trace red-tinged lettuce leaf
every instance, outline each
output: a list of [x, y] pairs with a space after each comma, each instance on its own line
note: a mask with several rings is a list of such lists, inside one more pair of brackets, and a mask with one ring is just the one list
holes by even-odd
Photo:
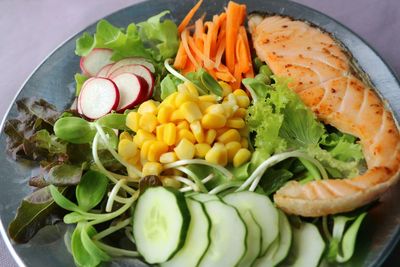
[[16, 102], [19, 114], [17, 118], [12, 119], [6, 122], [4, 130], [7, 136], [7, 150], [14, 160], [22, 158], [30, 160], [40, 160], [46, 158], [55, 154], [64, 152], [65, 149], [63, 144], [51, 136], [53, 132], [53, 126], [60, 114], [55, 108], [54, 106], [41, 99], [31, 98], [24, 98]]
[[[53, 225], [61, 220], [66, 212], [56, 204], [52, 198], [47, 186], [34, 192], [23, 200], [18, 208], [16, 216], [12, 222], [8, 225], [8, 233], [12, 240], [17, 243], [26, 243], [42, 228], [47, 225]], [[61, 193], [65, 194], [67, 190], [67, 186], [61, 190]]]

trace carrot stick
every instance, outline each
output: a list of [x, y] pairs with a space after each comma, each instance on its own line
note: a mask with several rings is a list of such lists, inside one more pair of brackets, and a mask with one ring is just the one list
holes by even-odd
[[245, 45], [243, 39], [244, 38], [240, 35], [239, 34], [236, 46], [236, 57], [238, 62], [237, 64], [239, 67], [241, 73], [244, 73], [248, 72], [250, 68], [249, 63], [250, 59], [248, 57]]
[[205, 60], [204, 59], [204, 64], [206, 68], [211, 68], [212, 66], [210, 60], [206, 60], [206, 59], [210, 59], [211, 53], [212, 40], [212, 36], [214, 29], [215, 26], [214, 23], [210, 22], [206, 22], [206, 25], [208, 29], [207, 32], [206, 39], [204, 45], [203, 52]]
[[246, 72], [246, 77], [254, 77], [254, 72], [251, 59], [251, 55], [249, 41], [247, 35], [247, 33], [244, 27], [245, 26], [241, 26], [239, 30], [239, 34], [242, 36], [246, 50], [248, 59], [249, 59], [249, 64], [250, 68], [248, 72]]
[[174, 64], [174, 68], [179, 69], [183, 69], [185, 67], [187, 59], [187, 56], [184, 48], [182, 42], [181, 42], [179, 46], [177, 54], [175, 58]]
[[226, 36], [226, 51], [225, 56], [226, 60], [226, 64], [230, 71], [234, 73], [235, 67], [235, 52], [237, 37], [243, 14], [242, 15], [243, 10], [242, 6], [234, 2], [230, 1], [228, 5], [226, 13], [227, 13]]
[[196, 69], [200, 67], [193, 55], [191, 51], [190, 50], [188, 42], [188, 36], [189, 34], [187, 30], [185, 29], [181, 34], [181, 40], [186, 53], [189, 59], [196, 68]]
[[[195, 56], [199, 58], [204, 64], [204, 66], [211, 66], [215, 64], [211, 59], [207, 58], [203, 53], [196, 45], [192, 37], [189, 36], [187, 40], [188, 40], [189, 47], [195, 54]], [[202, 66], [201, 62], [200, 63]], [[197, 62], [199, 62], [198, 60]]]
[[215, 65], [214, 67], [218, 69], [220, 64], [221, 64], [222, 57], [225, 50], [225, 44], [226, 46], [225, 39], [222, 39], [218, 46], [217, 52], [215, 58]]
[[242, 78], [239, 64], [235, 65], [234, 73], [235, 81], [233, 85], [232, 84], [233, 88], [233, 89], [237, 89], [240, 88]]
[[200, 0], [188, 13], [182, 21], [178, 27], [178, 33], [181, 34], [182, 32], [186, 27], [201, 5], [203, 1], [204, 0]]

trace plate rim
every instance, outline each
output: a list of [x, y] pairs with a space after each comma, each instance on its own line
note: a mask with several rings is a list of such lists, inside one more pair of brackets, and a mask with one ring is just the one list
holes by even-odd
[[[43, 59], [32, 71], [23, 82], [15, 94], [4, 114], [0, 126], [0, 133], [3, 133], [6, 120], [18, 97], [21, 93], [28, 82], [41, 66], [45, 64], [53, 54], [70, 41], [74, 39], [90, 28], [97, 24], [98, 21], [102, 19], [107, 19], [112, 16], [134, 6], [138, 6], [153, 1], [151, 0], [139, 0], [139, 2], [120, 8], [88, 24], [81, 30], [72, 34], [48, 53]], [[380, 59], [391, 75], [399, 88], [400, 88], [400, 72], [398, 75], [393, 67], [386, 61], [371, 44], [353, 30], [341, 22], [327, 14], [314, 8], [304, 4], [290, 0], [278, 0], [281, 2], [289, 3], [303, 9], [307, 9], [330, 20], [360, 40], [376, 57]], [[398, 225], [393, 238], [387, 242], [376, 260], [372, 264], [378, 266], [382, 266], [399, 242], [400, 240], [400, 225]], [[6, 246], [12, 257], [16, 262], [19, 267], [26, 267], [26, 266], [23, 260], [16, 251], [12, 242], [7, 233], [7, 230], [3, 223], [2, 215], [0, 213], [0, 235], [3, 239]], [[334, 35], [334, 34], [326, 30], [321, 26], [315, 26], [333, 35], [335, 41], [343, 42]], [[394, 115], [400, 116], [400, 109], [398, 113], [389, 104], [388, 106]], [[373, 88], [377, 93], [381, 94], [378, 88]], [[238, 0], [246, 4], [247, 0]], [[362, 71], [369, 75], [362, 67]], [[384, 101], [387, 101], [381, 96], [379, 97]], [[344, 47], [351, 52], [346, 45]], [[159, 0], [168, 2], [168, 0]], [[356, 58], [356, 62], [358, 65], [358, 61]], [[397, 119], [396, 122], [400, 123]], [[373, 82], [371, 84], [375, 86]]]

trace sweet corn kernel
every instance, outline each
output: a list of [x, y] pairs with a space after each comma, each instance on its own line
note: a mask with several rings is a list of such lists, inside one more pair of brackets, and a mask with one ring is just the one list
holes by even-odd
[[242, 148], [246, 148], [247, 149], [249, 145], [248, 139], [249, 138], [243, 137], [241, 139], [241, 143], [240, 141]]
[[144, 113], [140, 118], [139, 123], [139, 127], [149, 132], [153, 132], [155, 130], [158, 123], [157, 119], [155, 115], [151, 113]]
[[216, 130], [217, 136], [219, 136], [223, 134], [227, 131], [231, 129], [227, 127], [224, 127]]
[[[136, 155], [135, 156], [125, 160], [127, 161], [130, 165], [137, 167], [139, 162], [140, 162], [140, 153], [136, 153]], [[141, 167], [140, 168], [141, 170]]]
[[228, 119], [226, 125], [227, 126], [231, 128], [240, 129], [244, 127], [245, 127], [245, 123], [243, 119], [241, 118], [230, 118], [232, 119]]
[[207, 114], [206, 114], [202, 117], [201, 122], [202, 126], [206, 129], [218, 129], [224, 127], [226, 122], [226, 117], [221, 114], [209, 113]]
[[137, 153], [137, 147], [134, 142], [127, 139], [123, 139], [119, 142], [118, 147], [118, 153], [125, 159], [133, 158]]
[[199, 96], [199, 98], [198, 98], [200, 102], [209, 102], [213, 104], [217, 103], [217, 99], [215, 95], [201, 95], [203, 96]]
[[247, 96], [247, 94], [244, 90], [240, 89], [237, 89], [233, 91], [233, 94], [236, 96]]
[[170, 121], [172, 114], [175, 110], [174, 106], [167, 104], [163, 104], [165, 105], [160, 106], [159, 110], [157, 114], [157, 119], [159, 123], [166, 123]]
[[179, 189], [181, 187], [181, 183], [177, 180], [173, 178], [167, 177], [166, 177], [161, 180], [164, 187], [171, 187], [177, 189]]
[[219, 136], [217, 138], [218, 141], [224, 144], [226, 144], [229, 142], [236, 141], [240, 142], [241, 138], [240, 134], [239, 133], [236, 129], [230, 129], [228, 130]]
[[221, 104], [224, 109], [224, 113], [225, 117], [229, 118], [232, 117], [235, 112], [238, 108], [237, 105], [233, 105], [227, 102], [224, 102]]
[[182, 139], [186, 139], [193, 143], [197, 142], [193, 134], [190, 130], [185, 129], [181, 129], [180, 131], [179, 129], [178, 135], [176, 139], [175, 144], [178, 144]]
[[174, 149], [175, 152], [178, 158], [182, 160], [183, 159], [191, 159], [193, 158], [195, 153], [195, 149], [194, 144], [187, 139], [185, 138], [184, 137]]
[[244, 108], [238, 108], [234, 114], [234, 117], [245, 118], [247, 114], [247, 110]]
[[176, 125], [176, 129], [178, 130], [185, 129], [189, 130], [189, 123], [186, 121], [182, 121], [180, 122]]
[[249, 160], [251, 156], [251, 152], [247, 149], [243, 148], [241, 148], [236, 154], [233, 159], [233, 163], [234, 167], [237, 167], [241, 165]]
[[186, 102], [180, 106], [180, 109], [183, 113], [185, 119], [190, 123], [191, 123], [202, 118], [202, 114], [198, 106], [195, 102], [191, 101], [188, 101]]
[[166, 123], [165, 126], [163, 136], [163, 141], [169, 146], [175, 144], [176, 139], [177, 131], [176, 127], [174, 123]]
[[228, 142], [225, 146], [227, 150], [228, 156], [229, 163], [230, 162], [232, 162], [235, 155], [242, 147], [240, 143], [236, 141], [231, 141], [233, 142]]
[[208, 130], [207, 130], [205, 138], [205, 142], [211, 145], [214, 141], [217, 135], [217, 133], [215, 129], [210, 129]]
[[223, 106], [221, 105], [223, 104], [214, 104], [210, 106], [206, 109], [206, 113], [210, 113], [223, 115], [225, 114], [225, 110]]
[[205, 160], [211, 163], [218, 164], [223, 166], [227, 165], [228, 161], [227, 154], [227, 150], [223, 144], [219, 143], [215, 143], [211, 149], [209, 150], [205, 156]]
[[138, 111], [139, 114], [143, 115], [146, 113], [152, 113], [150, 114], [156, 115], [158, 110], [158, 105], [159, 103], [153, 100], [148, 100], [144, 102], [139, 106]]
[[206, 113], [206, 111], [211, 105], [216, 104], [211, 102], [205, 101], [199, 101], [198, 105], [202, 113]]
[[169, 119], [173, 122], [177, 122], [183, 120], [185, 119], [183, 118], [185, 118], [183, 113], [180, 109], [176, 109], [175, 112], [174, 110], [171, 116], [171, 119]]
[[210, 144], [204, 143], [198, 143], [200, 144], [195, 144], [195, 157], [198, 158], [203, 158], [205, 157], [207, 153], [211, 148]]
[[182, 105], [187, 102], [196, 102], [198, 100], [197, 97], [194, 96], [188, 93], [184, 93], [178, 92], [178, 93], [175, 99], [175, 105], [176, 107], [180, 107]]
[[171, 163], [177, 161], [178, 159], [175, 152], [173, 151], [169, 152], [167, 152], [162, 154], [160, 157], [160, 162], [164, 164]]
[[150, 161], [154, 162], [159, 161], [160, 157], [162, 154], [167, 152], [168, 151], [168, 147], [164, 142], [160, 141], [153, 141], [155, 142], [151, 143], [148, 149], [147, 159]]
[[250, 100], [248, 96], [236, 96], [238, 106], [242, 108], [247, 108], [250, 104]]
[[228, 95], [232, 92], [232, 88], [231, 87], [228, 83], [221, 81], [219, 83], [223, 90], [223, 95], [224, 97]]
[[139, 122], [141, 115], [139, 113], [135, 112], [129, 112], [126, 119], [126, 126], [132, 130], [133, 131], [137, 132], [140, 127], [139, 126]]
[[184, 82], [185, 87], [186, 86], [188, 93], [193, 95], [194, 96], [198, 97], [199, 96], [198, 91], [195, 86], [192, 82], [186, 82], [188, 81]]
[[133, 138], [134, 143], [138, 146], [137, 147], [141, 148], [145, 141], [151, 140], [155, 140], [156, 138], [153, 134], [142, 129], [139, 129], [136, 134]]
[[158, 125], [156, 128], [156, 139], [159, 141], [163, 141], [164, 139], [164, 133], [166, 124], [160, 124], [162, 125]]
[[196, 120], [190, 124], [190, 128], [195, 138], [198, 143], [203, 143], [205, 140], [205, 135], [203, 129], [199, 120]]
[[141, 148], [140, 153], [141, 160], [142, 162], [146, 162], [147, 160], [148, 152], [151, 145], [155, 142], [157, 141], [155, 140], [146, 140], [143, 144]]
[[121, 133], [119, 137], [119, 141], [120, 140], [126, 139], [131, 141], [133, 140], [132, 136], [127, 132], [125, 131]]
[[143, 166], [142, 172], [143, 176], [152, 175], [158, 175], [162, 172], [163, 168], [161, 164], [157, 162], [146, 162]]
[[178, 92], [174, 92], [164, 99], [160, 105], [162, 106], [166, 105], [170, 105], [174, 107], [176, 107], [175, 104], [175, 100], [178, 94]]

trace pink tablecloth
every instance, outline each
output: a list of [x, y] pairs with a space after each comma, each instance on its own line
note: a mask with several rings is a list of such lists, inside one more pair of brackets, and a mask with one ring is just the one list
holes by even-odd
[[[63, 41], [88, 25], [108, 14], [122, 8], [138, 2], [138, 0], [71, 0], [67, 1], [57, 0], [0, 0], [0, 61], [2, 65], [0, 76], [1, 99], [0, 104], [0, 115], [3, 116], [17, 91], [29, 75], [42, 60]], [[400, 74], [400, 55], [399, 51], [400, 35], [400, 1], [396, 0], [337, 0], [333, 1], [325, 0], [296, 0], [323, 12], [335, 18], [356, 32], [375, 48], [382, 57]], [[0, 238], [0, 266], [17, 266]], [[397, 266], [400, 261], [400, 248], [398, 247], [384, 266]]]

